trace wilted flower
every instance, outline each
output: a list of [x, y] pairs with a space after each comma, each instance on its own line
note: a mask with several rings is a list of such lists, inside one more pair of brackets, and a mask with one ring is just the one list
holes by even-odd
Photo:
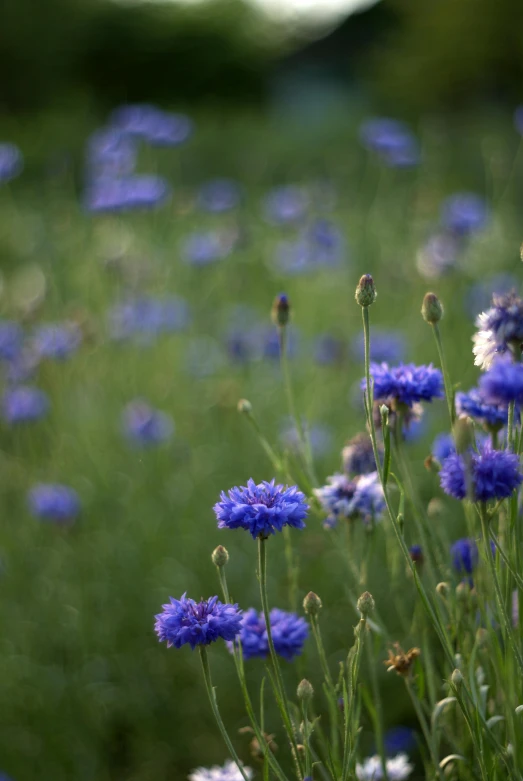
[[[401, 753], [396, 756], [386, 759], [386, 769], [388, 781], [403, 781], [403, 779], [407, 779], [414, 769], [414, 767], [409, 761], [407, 754]], [[363, 764], [356, 763], [356, 775], [359, 781], [380, 781], [384, 778], [382, 766], [382, 761], [380, 755], [375, 755], [366, 759]]]
[[281, 531], [285, 525], [300, 529], [305, 527], [304, 519], [306, 518], [309, 507], [306, 502], [306, 496], [295, 486], [285, 486], [275, 483], [274, 479], [270, 482], [264, 481], [258, 485], [250, 478], [246, 486], [232, 488], [226, 495], [223, 491], [220, 496], [221, 501], [214, 505], [214, 509], [218, 522], [218, 528], [227, 528], [231, 529], [242, 528], [249, 531], [254, 540], [258, 537], [266, 538], [277, 531]]
[[388, 672], [393, 670], [402, 676], [409, 675], [412, 666], [415, 660], [419, 657], [421, 653], [420, 649], [415, 647], [406, 652], [404, 652], [399, 643], [393, 643], [393, 650], [389, 648], [388, 655], [388, 659], [384, 661]]
[[15, 144], [4, 142], [0, 144], [0, 183], [6, 182], [18, 176], [23, 171], [23, 157], [19, 148]]
[[[276, 653], [289, 661], [302, 653], [304, 644], [307, 639], [309, 631], [307, 622], [296, 614], [273, 608], [270, 613], [270, 624], [273, 642]], [[241, 643], [243, 658], [247, 660], [256, 657], [265, 658], [270, 654], [265, 621], [263, 613], [258, 613], [253, 607], [243, 613], [240, 635], [235, 639]], [[229, 643], [229, 649], [232, 650], [233, 644]]]
[[324, 524], [329, 528], [335, 525], [340, 518], [351, 519], [361, 518], [366, 524], [376, 521], [385, 509], [383, 490], [376, 471], [353, 479], [344, 474], [336, 474], [327, 478], [327, 485], [313, 491], [322, 507], [329, 514]]
[[[484, 502], [493, 499], [501, 499], [509, 497], [523, 480], [520, 470], [519, 457], [511, 452], [494, 450], [487, 444], [482, 447], [478, 453], [471, 451], [468, 455], [470, 466], [472, 488], [474, 500]], [[449, 495], [461, 500], [467, 496], [467, 485], [466, 476], [467, 464], [463, 455], [453, 453], [445, 460], [439, 475], [441, 487]]]
[[[218, 766], [214, 766], [210, 768], [206, 768], [200, 767], [191, 772], [188, 777], [188, 781], [244, 781], [244, 778], [237, 766], [233, 761], [230, 760], [225, 763], [223, 767]], [[246, 777], [251, 779], [253, 775], [253, 771], [247, 766], [242, 768]]]
[[5, 421], [11, 424], [30, 422], [38, 420], [45, 416], [49, 408], [49, 400], [47, 394], [40, 389], [28, 386], [17, 386], [6, 391], [2, 400], [2, 415]]
[[153, 446], [168, 441], [172, 436], [174, 429], [174, 424], [171, 416], [150, 406], [146, 401], [136, 400], [129, 403], [125, 408], [122, 415], [125, 434], [133, 443], [142, 446]]
[[160, 642], [166, 641], [168, 648], [173, 647], [179, 648], [185, 644], [189, 644], [193, 650], [197, 645], [207, 645], [221, 638], [227, 641], [233, 640], [240, 632], [242, 617], [242, 613], [237, 604], [224, 604], [215, 596], [197, 603], [183, 594], [180, 600], [170, 597], [170, 602], [162, 606], [163, 612], [155, 616], [156, 620], [155, 629]]
[[80, 501], [77, 493], [71, 488], [67, 486], [59, 484], [45, 484], [41, 483], [34, 486], [30, 491], [28, 495], [28, 499], [30, 511], [36, 518], [46, 521], [53, 521], [59, 523], [69, 523], [73, 522], [80, 512]]

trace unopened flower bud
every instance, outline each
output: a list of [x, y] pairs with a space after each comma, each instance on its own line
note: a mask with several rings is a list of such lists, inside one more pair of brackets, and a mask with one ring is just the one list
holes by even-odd
[[463, 581], [457, 585], [455, 592], [457, 601], [462, 603], [466, 603], [469, 601], [470, 593], [470, 587], [467, 582]]
[[439, 582], [436, 587], [436, 591], [441, 598], [446, 598], [450, 592], [450, 585], [446, 582]]
[[250, 414], [252, 411], [252, 406], [250, 402], [246, 399], [241, 399], [238, 401], [237, 408], [239, 413], [244, 414]]
[[374, 611], [375, 607], [375, 603], [374, 599], [370, 593], [366, 591], [359, 598], [357, 602], [357, 608], [363, 617], [367, 617], [369, 615]]
[[377, 296], [377, 294], [372, 276], [369, 273], [361, 277], [357, 286], [355, 294], [355, 298], [358, 304], [363, 307], [367, 307], [374, 303]]
[[290, 312], [290, 304], [288, 298], [285, 294], [279, 294], [274, 300], [272, 308], [272, 317], [273, 321], [277, 326], [282, 327], [288, 323]]
[[429, 324], [433, 325], [439, 322], [443, 315], [443, 307], [439, 299], [434, 293], [429, 292], [425, 294], [422, 305], [421, 312], [424, 320]]
[[463, 683], [463, 676], [461, 672], [457, 667], [453, 672], [451, 676], [451, 680], [454, 686], [458, 689], [460, 688]]
[[225, 547], [220, 545], [215, 548], [212, 554], [212, 561], [216, 567], [222, 567], [226, 565], [229, 559], [229, 554]]
[[322, 602], [318, 595], [311, 591], [305, 597], [303, 601], [303, 607], [306, 614], [312, 616], [316, 616], [322, 608]]
[[298, 685], [297, 690], [297, 695], [298, 699], [303, 700], [308, 700], [312, 698], [314, 693], [313, 687], [311, 683], [307, 679], [303, 679]]
[[384, 404], [380, 405], [379, 410], [381, 418], [382, 426], [385, 427], [389, 422], [389, 408], [387, 405]]
[[427, 508], [427, 513], [430, 518], [435, 518], [442, 515], [445, 509], [444, 502], [440, 499], [434, 496], [429, 502]]

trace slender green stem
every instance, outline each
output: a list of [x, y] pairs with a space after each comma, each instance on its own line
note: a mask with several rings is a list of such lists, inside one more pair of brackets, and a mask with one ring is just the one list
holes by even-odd
[[349, 687], [346, 693], [349, 698], [344, 700], [345, 729], [344, 742], [344, 752], [341, 779], [341, 781], [347, 781], [354, 765], [356, 747], [355, 738], [357, 731], [357, 726], [353, 723], [355, 719], [355, 711], [357, 696], [357, 689], [366, 629], [366, 620], [362, 614], [358, 624], [355, 630], [356, 638], [355, 644], [349, 656], [347, 664], [348, 669], [347, 672], [349, 683]]
[[513, 446], [514, 429], [515, 407], [515, 401], [510, 401], [508, 409], [508, 416], [507, 437], [507, 441], [509, 449], [515, 449]]
[[451, 426], [451, 429], [455, 421], [455, 413], [453, 391], [446, 361], [444, 353], [442, 341], [438, 323], [435, 323], [432, 327], [435, 338], [443, 376], [445, 391]]
[[412, 686], [411, 681], [407, 674], [404, 678], [407, 690], [414, 708], [420, 725], [436, 771], [438, 778], [442, 778], [442, 772], [439, 766], [439, 760], [438, 755], [433, 738], [429, 729], [426, 717], [421, 706], [419, 699]]
[[336, 689], [328, 664], [321, 634], [318, 617], [310, 615], [311, 626], [325, 680], [325, 691], [329, 707], [329, 711], [331, 726], [331, 734], [332, 752], [336, 761], [338, 761], [339, 755], [339, 741], [338, 726], [339, 710], [337, 706], [337, 694]]
[[503, 598], [495, 564], [494, 556], [490, 542], [488, 513], [485, 503], [481, 502], [478, 507], [481, 523], [484, 546], [490, 572], [493, 583], [506, 637], [512, 649], [515, 658], [519, 667], [520, 675], [523, 675], [523, 656], [514, 635], [504, 599]]
[[210, 668], [207, 655], [207, 650], [205, 646], [201, 645], [199, 647], [204, 679], [212, 710], [223, 738], [232, 758], [236, 764], [241, 775], [244, 781], [250, 781], [244, 770], [242, 763], [237, 754], [228, 734], [220, 714], [217, 702], [215, 690], [212, 683]]
[[256, 434], [259, 442], [272, 464], [277, 473], [284, 471], [282, 461], [280, 457], [272, 447], [267, 439], [264, 435], [252, 411], [252, 410], [244, 413]]
[[374, 656], [373, 641], [372, 635], [366, 645], [374, 703], [376, 715], [374, 723], [377, 749], [380, 757], [383, 777], [384, 781], [388, 781], [388, 777], [386, 763], [386, 757], [383, 726], [383, 710], [376, 669], [376, 661]]
[[302, 729], [303, 733], [303, 743], [305, 751], [305, 778], [309, 777], [311, 774], [311, 765], [312, 763], [311, 758], [310, 735], [310, 726], [308, 720], [308, 704], [307, 699], [302, 699], [301, 708], [303, 725]]
[[294, 756], [299, 778], [303, 780], [303, 773], [293, 725], [281, 670], [273, 642], [267, 593], [267, 572], [266, 539], [258, 537], [258, 569], [261, 601], [266, 627], [270, 655], [275, 678], [276, 689], [278, 704], [284, 725]]

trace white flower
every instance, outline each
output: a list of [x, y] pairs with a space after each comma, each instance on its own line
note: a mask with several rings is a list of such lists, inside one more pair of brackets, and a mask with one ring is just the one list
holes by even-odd
[[[475, 365], [479, 366], [484, 370], [488, 370], [492, 364], [493, 360], [498, 353], [498, 349], [493, 332], [490, 330], [480, 330], [473, 335], [472, 339], [474, 343], [473, 352], [475, 356]], [[478, 320], [482, 317], [479, 315]]]
[[[407, 778], [412, 773], [414, 766], [408, 761], [408, 757], [406, 753], [401, 753], [392, 758], [386, 758], [386, 770], [389, 781], [402, 781]], [[381, 781], [383, 774], [381, 759], [377, 754], [366, 759], [363, 764], [356, 764], [356, 774], [359, 781]]]
[[[222, 767], [216, 765], [210, 768], [198, 768], [191, 773], [188, 777], [189, 781], [243, 781], [243, 776], [234, 762], [230, 760]], [[252, 779], [253, 772], [250, 768], [244, 766], [243, 770], [248, 779]]]

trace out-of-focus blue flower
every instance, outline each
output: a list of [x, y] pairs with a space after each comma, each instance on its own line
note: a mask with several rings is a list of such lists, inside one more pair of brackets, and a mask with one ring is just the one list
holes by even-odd
[[[399, 725], [385, 730], [384, 739], [384, 744], [386, 755], [395, 755], [401, 752], [407, 753], [415, 750], [418, 742], [415, 729], [407, 726]], [[420, 546], [412, 546], [411, 550], [414, 548], [420, 548]]]
[[523, 104], [515, 108], [513, 119], [516, 131], [522, 135], [523, 135]]
[[224, 178], [212, 180], [202, 185], [198, 195], [198, 205], [205, 211], [213, 213], [221, 213], [232, 210], [239, 205], [241, 198], [241, 190], [237, 182]]
[[[386, 769], [388, 781], [403, 781], [408, 778], [414, 769], [414, 767], [409, 761], [407, 754], [400, 752], [397, 756], [386, 759]], [[381, 781], [384, 777], [382, 766], [382, 761], [380, 755], [373, 755], [365, 760], [362, 764], [356, 763], [356, 774], [358, 781]]]
[[[315, 456], [320, 457], [325, 455], [330, 452], [332, 443], [332, 432], [327, 426], [319, 424], [308, 425], [306, 421], [303, 421], [303, 427], [308, 438], [312, 452]], [[280, 439], [283, 446], [293, 451], [299, 452], [301, 449], [300, 438], [295, 424], [291, 419], [287, 418], [282, 421]]]
[[2, 320], [0, 323], [0, 360], [5, 361], [13, 361], [18, 357], [23, 347], [24, 335], [22, 327], [17, 323], [13, 321]]
[[460, 574], [471, 574], [477, 568], [479, 557], [477, 545], [475, 540], [471, 538], [461, 538], [452, 544], [450, 548], [451, 561], [454, 569]]
[[161, 642], [166, 641], [168, 648], [173, 647], [179, 648], [185, 644], [189, 644], [193, 650], [197, 645], [208, 645], [222, 638], [227, 641], [233, 640], [240, 633], [242, 612], [236, 604], [224, 604], [215, 596], [197, 603], [183, 594], [180, 600], [170, 597], [170, 602], [162, 606], [163, 612], [156, 615], [155, 630]]
[[218, 342], [210, 337], [196, 337], [189, 340], [186, 346], [186, 366], [188, 373], [195, 377], [202, 378], [212, 376], [222, 369], [226, 362], [225, 357]]
[[46, 415], [50, 406], [48, 397], [46, 393], [40, 389], [28, 386], [17, 386], [6, 391], [2, 400], [2, 416], [6, 422], [13, 424], [37, 421]]
[[[229, 760], [222, 766], [214, 766], [210, 768], [206, 768], [200, 767], [191, 772], [188, 777], [188, 781], [244, 781], [244, 778], [237, 766], [233, 761]], [[248, 767], [243, 766], [243, 771], [249, 780], [253, 775], [253, 771]]]
[[[409, 547], [409, 554], [412, 561], [419, 564], [423, 563], [424, 558], [423, 555], [423, 549], [419, 544], [415, 544]], [[389, 753], [394, 753], [395, 749]]]
[[[401, 361], [405, 355], [406, 349], [405, 337], [399, 332], [395, 332], [391, 329], [387, 330], [381, 329], [371, 329], [370, 338], [370, 357], [371, 361], [379, 363], [384, 361], [394, 363]], [[351, 354], [354, 359], [363, 362], [365, 357], [365, 350], [364, 337], [363, 333], [359, 333], [351, 342]]]
[[[484, 445], [478, 453], [472, 451], [469, 455], [473, 494], [474, 501], [486, 502], [492, 499], [503, 499], [510, 496], [523, 480], [520, 470], [519, 457], [507, 451], [492, 450], [489, 445]], [[462, 455], [455, 453], [447, 457], [439, 474], [441, 487], [449, 495], [461, 500], [465, 498], [467, 492], [465, 459]]]
[[507, 272], [504, 272], [485, 278], [471, 285], [466, 293], [464, 301], [466, 310], [470, 317], [475, 319], [479, 311], [485, 310], [489, 307], [493, 294], [506, 294], [515, 288], [518, 282], [515, 276]]
[[520, 346], [523, 341], [523, 300], [513, 291], [506, 294], [493, 294], [491, 308], [479, 315], [476, 321], [476, 325], [479, 330], [473, 337], [474, 345], [475, 364], [480, 366], [484, 369], [488, 369], [497, 356], [506, 353], [511, 345], [516, 349], [521, 350]]
[[454, 439], [452, 435], [447, 433], [440, 433], [435, 437], [431, 447], [431, 453], [441, 464], [450, 455], [456, 452]]
[[376, 471], [353, 479], [344, 474], [336, 474], [327, 478], [327, 484], [319, 489], [314, 489], [314, 493], [324, 510], [328, 515], [324, 524], [328, 529], [336, 525], [338, 519], [353, 519], [360, 518], [366, 524], [378, 520], [385, 508], [385, 502], [382, 488]]
[[360, 140], [364, 147], [377, 154], [384, 163], [390, 167], [408, 167], [416, 165], [420, 162], [420, 151], [418, 141], [408, 126], [398, 120], [387, 118], [373, 118], [363, 123], [360, 128]]
[[181, 251], [183, 257], [186, 262], [194, 266], [205, 266], [225, 258], [230, 255], [235, 246], [237, 238], [237, 234], [230, 231], [223, 231], [213, 230], [211, 231], [194, 233], [187, 237], [183, 243]]
[[135, 444], [142, 446], [153, 446], [168, 441], [172, 436], [174, 429], [174, 424], [170, 415], [155, 409], [143, 400], [135, 400], [127, 405], [123, 412], [123, 425], [126, 436]]
[[[458, 415], [467, 415], [488, 428], [494, 428], [499, 429], [508, 423], [508, 408], [506, 404], [492, 404], [487, 402], [484, 394], [479, 389], [473, 388], [468, 393], [460, 392], [456, 393], [456, 411]], [[490, 373], [483, 375], [482, 380], [489, 376]], [[523, 377], [521, 383], [523, 389]]]
[[257, 485], [250, 478], [246, 486], [232, 488], [227, 495], [223, 491], [220, 495], [221, 501], [215, 504], [214, 509], [218, 523], [218, 528], [227, 528], [231, 529], [242, 528], [249, 531], [254, 540], [258, 537], [266, 538], [287, 526], [299, 529], [305, 528], [304, 520], [309, 509], [305, 495], [295, 486], [287, 486], [265, 481]]
[[312, 272], [327, 267], [332, 268], [341, 265], [345, 252], [345, 243], [341, 232], [330, 222], [326, 220], [317, 220], [302, 231], [298, 239], [282, 241], [277, 248], [277, 262], [282, 272], [292, 274], [296, 274]]
[[441, 222], [446, 229], [459, 236], [469, 236], [483, 229], [487, 224], [489, 220], [489, 212], [485, 200], [481, 197], [474, 193], [466, 192], [461, 193], [457, 193], [445, 199], [442, 206], [441, 213]]
[[322, 334], [314, 339], [313, 354], [315, 363], [324, 366], [342, 363], [345, 357], [346, 349], [345, 342], [340, 338], [327, 334]]
[[352, 476], [371, 473], [376, 471], [376, 463], [373, 451], [372, 442], [370, 437], [366, 432], [358, 434], [349, 441], [342, 451], [342, 459], [344, 472], [348, 475]]
[[95, 131], [90, 138], [87, 145], [87, 162], [88, 175], [92, 180], [101, 177], [118, 177], [131, 175], [135, 169], [137, 160], [137, 147], [133, 140], [117, 129], [109, 127]]
[[[254, 342], [256, 346], [256, 353], [258, 357], [271, 360], [279, 361], [280, 357], [280, 343], [278, 331], [276, 328], [269, 326], [261, 326], [253, 330]], [[298, 350], [298, 333], [296, 328], [287, 326], [287, 333], [286, 354], [289, 359], [296, 357]]]
[[[417, 366], [413, 364], [401, 364], [396, 367], [389, 367], [387, 363], [377, 364], [373, 363], [369, 369], [374, 382], [374, 400], [386, 402], [392, 400], [411, 407], [416, 402], [426, 401], [430, 402], [435, 398], [443, 397], [443, 380], [441, 372], [430, 365], [426, 366]], [[362, 389], [366, 390], [366, 379], [362, 379]]]
[[266, 197], [264, 204], [264, 212], [268, 221], [275, 224], [288, 224], [301, 221], [306, 215], [309, 205], [309, 199], [304, 189], [300, 187], [290, 185], [273, 189]]
[[[289, 661], [302, 653], [304, 644], [308, 637], [308, 624], [304, 619], [292, 613], [275, 608], [270, 611], [270, 624], [274, 646], [276, 653]], [[241, 632], [237, 640], [241, 641], [243, 657], [246, 660], [257, 657], [265, 658], [270, 654], [265, 621], [263, 613], [258, 613], [253, 607], [243, 613]], [[232, 650], [234, 644], [228, 643], [229, 649]]]
[[38, 327], [33, 334], [31, 344], [34, 351], [37, 356], [42, 359], [51, 359], [63, 361], [70, 357], [78, 348], [81, 343], [81, 333], [79, 328], [73, 324], [47, 324]]
[[[480, 377], [479, 386], [480, 392], [486, 404], [501, 405], [505, 407], [512, 402], [514, 402], [519, 405], [523, 404], [523, 364], [515, 364], [504, 361], [496, 361], [487, 372]], [[505, 422], [505, 416], [502, 421]]]
[[42, 483], [34, 486], [30, 491], [28, 495], [29, 508], [32, 514], [37, 518], [44, 521], [51, 521], [63, 524], [72, 523], [80, 513], [80, 501], [77, 493], [70, 487], [60, 484], [46, 484]]
[[88, 184], [84, 201], [86, 209], [92, 213], [120, 212], [138, 209], [147, 209], [160, 206], [166, 202], [171, 194], [171, 188], [168, 182], [160, 176], [145, 174], [135, 174], [121, 177], [97, 177]]
[[178, 296], [167, 296], [160, 298], [144, 295], [129, 299], [113, 307], [109, 313], [109, 327], [112, 338], [119, 340], [134, 338], [147, 342], [163, 334], [178, 332], [186, 329], [190, 321], [190, 314], [187, 302]]
[[419, 272], [425, 279], [436, 279], [446, 274], [457, 266], [460, 253], [463, 247], [462, 242], [457, 237], [445, 232], [440, 231], [431, 235], [417, 252], [416, 261], [416, 265]]
[[112, 125], [116, 127], [123, 133], [140, 138], [153, 146], [164, 146], [175, 147], [185, 142], [191, 136], [193, 129], [193, 124], [191, 119], [185, 115], [165, 112], [157, 107], [149, 104], [128, 104], [118, 108], [112, 113], [111, 118]]
[[6, 182], [16, 178], [22, 172], [24, 163], [22, 154], [19, 148], [15, 144], [5, 142], [0, 144], [0, 183]]

